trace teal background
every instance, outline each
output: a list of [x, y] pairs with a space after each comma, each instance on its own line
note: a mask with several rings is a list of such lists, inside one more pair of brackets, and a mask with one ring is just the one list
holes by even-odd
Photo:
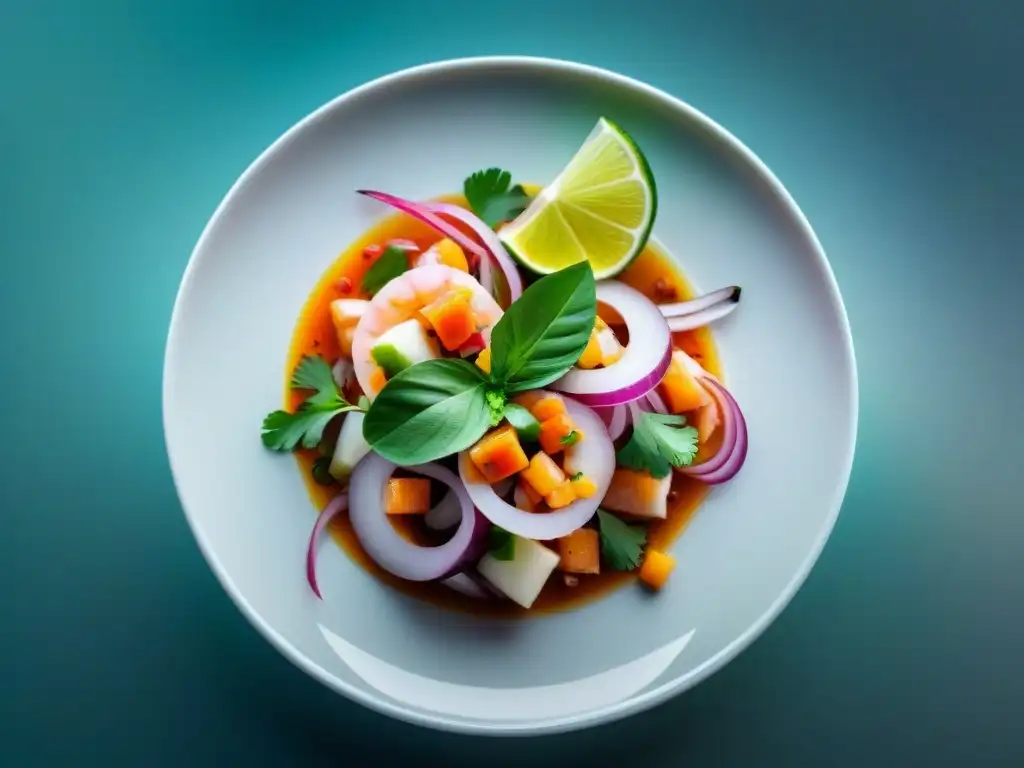
[[[869, 0], [862, 2], [629, 0], [454, 4], [305, 2], [7, 0], [0, 8], [0, 217], [4, 267], [0, 287], [0, 358], [3, 364], [0, 570], [0, 765], [77, 765], [94, 758], [108, 765], [559, 765], [1022, 765], [1024, 682], [1019, 653], [1024, 644], [1024, 507], [1019, 475], [1024, 304], [1020, 302], [1024, 163], [1020, 8], [1004, 0]], [[429, 60], [492, 53], [542, 54], [597, 64], [648, 81], [697, 106], [736, 134], [770, 165], [806, 212], [830, 257], [851, 316], [861, 380], [860, 440], [849, 492], [833, 536], [803, 590], [764, 636], [725, 670], [671, 703], [611, 727], [539, 740], [494, 741], [429, 732], [387, 720], [334, 695], [291, 666], [251, 629], [210, 574], [183, 520], [167, 468], [160, 417], [161, 366], [167, 325], [179, 278], [202, 227], [235, 178], [281, 132], [324, 101], [377, 75]]]

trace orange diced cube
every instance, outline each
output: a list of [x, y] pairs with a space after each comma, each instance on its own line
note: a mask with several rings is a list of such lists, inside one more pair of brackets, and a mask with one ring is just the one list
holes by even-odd
[[600, 570], [600, 556], [599, 534], [597, 530], [592, 528], [581, 528], [558, 540], [558, 548], [560, 556], [560, 568], [563, 572], [586, 574], [598, 574]]
[[373, 372], [371, 373], [369, 382], [371, 387], [375, 390], [379, 391], [379, 390], [383, 389], [387, 382], [387, 379], [383, 369], [378, 366], [374, 368]]
[[597, 486], [591, 479], [585, 476], [581, 476], [572, 480], [574, 492], [578, 498], [586, 499], [594, 496], [597, 492]]
[[573, 487], [572, 482], [566, 479], [559, 484], [544, 497], [546, 502], [551, 509], [559, 509], [569, 505], [577, 499]]
[[521, 472], [521, 478], [527, 483], [540, 495], [545, 497], [559, 485], [566, 480], [564, 473], [558, 465], [545, 452], [539, 451], [529, 462], [529, 466]]
[[444, 238], [438, 242], [435, 246], [438, 256], [439, 263], [459, 270], [463, 272], [469, 272], [468, 262], [464, 252], [460, 246], [452, 240], [448, 238]]
[[426, 319], [437, 335], [443, 346], [450, 351], [456, 349], [466, 342], [477, 330], [468, 289], [454, 289], [421, 309], [421, 315]]
[[639, 572], [640, 579], [652, 589], [659, 590], [664, 586], [676, 564], [675, 558], [658, 550], [648, 549]]
[[695, 410], [714, 401], [687, 366], [685, 353], [677, 350], [673, 353], [672, 360], [668, 369], [660, 384], [661, 394], [669, 411], [674, 414]]
[[543, 450], [548, 454], [554, 454], [564, 450], [568, 445], [562, 441], [575, 432], [577, 442], [583, 438], [583, 434], [576, 429], [572, 420], [568, 415], [563, 413], [542, 421], [540, 427], [539, 442]]
[[585, 369], [594, 369], [603, 363], [603, 353], [600, 343], [597, 329], [595, 327], [591, 332], [588, 342], [583, 352], [577, 361], [576, 365], [580, 368]]
[[566, 409], [564, 401], [559, 396], [545, 396], [537, 400], [529, 409], [534, 417], [540, 422], [544, 421], [555, 416], [566, 414]]
[[430, 508], [431, 483], [428, 478], [391, 478], [386, 486], [384, 507], [387, 515], [425, 514]]
[[520, 444], [515, 429], [509, 424], [505, 424], [482, 437], [470, 450], [470, 458], [489, 483], [495, 483], [526, 469], [530, 463]]

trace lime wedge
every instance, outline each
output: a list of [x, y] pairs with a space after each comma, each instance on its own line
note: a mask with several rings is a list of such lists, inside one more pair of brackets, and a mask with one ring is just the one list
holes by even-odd
[[506, 247], [523, 266], [537, 273], [548, 274], [583, 260], [590, 261], [596, 279], [612, 277], [622, 271], [643, 249], [649, 237], [657, 209], [657, 195], [654, 177], [642, 152], [627, 133], [609, 120], [601, 118], [585, 142], [555, 180], [541, 191], [520, 216], [500, 230], [499, 236]]

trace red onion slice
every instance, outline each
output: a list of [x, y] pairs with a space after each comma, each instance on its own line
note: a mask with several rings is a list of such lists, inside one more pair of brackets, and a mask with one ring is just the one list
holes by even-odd
[[713, 291], [691, 300], [659, 305], [659, 309], [666, 318], [670, 318], [695, 314], [721, 304], [728, 304], [733, 307], [740, 301], [741, 291], [740, 286], [730, 286]]
[[721, 484], [735, 476], [745, 462], [748, 448], [748, 438], [746, 422], [738, 403], [727, 389], [710, 376], [705, 376], [700, 379], [701, 384], [715, 400], [722, 418], [723, 438], [722, 445], [713, 457], [699, 464], [682, 468], [678, 471], [710, 485]]
[[462, 514], [459, 499], [453, 492], [449, 491], [438, 503], [425, 514], [424, 523], [430, 529], [439, 531], [446, 530], [455, 526], [462, 520]]
[[332, 499], [318, 517], [310, 537], [307, 550], [306, 567], [307, 580], [312, 590], [317, 597], [322, 599], [316, 576], [317, 543], [320, 536], [334, 517], [348, 508], [348, 494], [342, 493]]
[[737, 304], [731, 301], [726, 301], [688, 315], [668, 317], [667, 324], [672, 332], [690, 331], [707, 325], [728, 315], [736, 308]]
[[[497, 235], [488, 225], [466, 209], [451, 204], [439, 203], [430, 206], [433, 211], [459, 220], [471, 228], [484, 244], [503, 273], [510, 295], [510, 302], [517, 300], [523, 292], [523, 283], [515, 262], [507, 252]], [[485, 263], [490, 267], [489, 259], [483, 258], [481, 262], [481, 283], [494, 292], [493, 280], [485, 279], [484, 273]]]
[[444, 578], [458, 572], [469, 562], [482, 553], [489, 527], [486, 521], [475, 509], [465, 486], [454, 473], [437, 464], [423, 464], [404, 468], [412, 472], [432, 478], [448, 485], [459, 501], [462, 523], [449, 541], [437, 547], [421, 547], [401, 537], [387, 518], [383, 508], [384, 487], [397, 465], [372, 452], [357, 464], [350, 481], [350, 519], [353, 529], [363, 548], [378, 565], [398, 577], [413, 581], [426, 581]]
[[486, 258], [486, 250], [464, 234], [456, 227], [445, 221], [433, 212], [429, 206], [386, 193], [372, 190], [356, 190], [361, 194], [393, 207], [421, 221], [457, 243], [465, 250], [481, 258]]
[[567, 475], [582, 472], [595, 483], [598, 492], [590, 498], [578, 500], [561, 509], [545, 513], [532, 513], [521, 510], [503, 500], [486, 481], [469, 458], [468, 451], [459, 455], [459, 471], [470, 497], [481, 513], [493, 523], [518, 536], [539, 540], [552, 540], [567, 535], [584, 525], [594, 514], [609, 487], [615, 467], [615, 455], [614, 446], [601, 419], [595, 411], [571, 399], [565, 399], [565, 405], [569, 416], [584, 436], [582, 440], [565, 450], [564, 468]]
[[672, 355], [671, 336], [665, 319], [656, 305], [635, 289], [617, 281], [599, 281], [597, 285], [597, 300], [615, 309], [623, 319], [629, 331], [630, 342], [619, 360], [606, 368], [588, 369], [573, 368], [563, 377], [553, 384], [552, 388], [569, 394], [584, 404], [596, 407], [608, 407], [629, 402], [645, 395], [661, 382], [670, 364]]
[[628, 425], [628, 411], [626, 406], [621, 404], [608, 408], [600, 409], [602, 420], [605, 422], [610, 439], [614, 441], [620, 438]]

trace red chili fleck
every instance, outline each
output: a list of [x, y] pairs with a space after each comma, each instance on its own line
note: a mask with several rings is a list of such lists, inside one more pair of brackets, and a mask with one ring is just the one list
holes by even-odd
[[654, 286], [654, 290], [658, 299], [667, 300], [676, 300], [678, 296], [676, 287], [673, 285], [669, 285], [667, 281], [663, 278], [659, 278]]
[[378, 244], [372, 244], [365, 247], [363, 251], [363, 257], [366, 259], [374, 259], [380, 256], [383, 251], [383, 247]]
[[336, 285], [339, 292], [343, 294], [348, 294], [352, 291], [353, 285], [352, 280], [348, 277], [343, 277], [338, 280]]

